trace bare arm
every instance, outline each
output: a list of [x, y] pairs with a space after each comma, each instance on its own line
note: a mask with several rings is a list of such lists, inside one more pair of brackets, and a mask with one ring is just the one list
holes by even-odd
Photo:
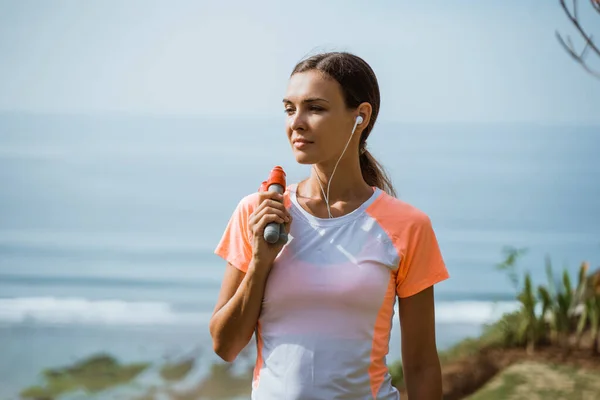
[[409, 399], [428, 400], [437, 400], [442, 399], [442, 390], [441, 369], [436, 344], [434, 298], [434, 291], [433, 286], [414, 295], [399, 300], [399, 313], [401, 328], [402, 361], [407, 392]]
[[224, 360], [229, 362], [234, 361], [237, 356], [249, 342], [254, 332], [260, 312], [266, 279], [269, 269], [255, 266], [255, 261], [252, 261], [246, 274], [228, 263], [219, 296], [209, 327], [213, 342], [214, 351]]
[[267, 278], [276, 256], [283, 247], [284, 243], [269, 244], [263, 238], [264, 227], [271, 222], [284, 223], [286, 232], [290, 232], [291, 216], [282, 203], [283, 197], [275, 192], [264, 192], [259, 194], [259, 205], [249, 218], [248, 222], [252, 235], [252, 257], [245, 273], [228, 263], [216, 306], [209, 324], [209, 328], [213, 341], [214, 351], [224, 360], [229, 362], [234, 361], [237, 356], [249, 342], [256, 327], [260, 312]]

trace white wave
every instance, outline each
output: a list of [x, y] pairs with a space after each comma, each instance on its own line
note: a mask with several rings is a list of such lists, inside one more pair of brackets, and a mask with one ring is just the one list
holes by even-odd
[[503, 314], [515, 311], [519, 309], [519, 303], [516, 301], [500, 301], [496, 302], [488, 301], [445, 301], [436, 304], [436, 321], [442, 323], [456, 323], [479, 324], [490, 323], [499, 319]]
[[[210, 316], [210, 312], [185, 312], [174, 310], [170, 304], [165, 302], [109, 300], [92, 300], [81, 298], [32, 297], [24, 298], [8, 298], [0, 299], [0, 323], [16, 324], [27, 323], [62, 325], [108, 325], [127, 326], [196, 325], [207, 324]], [[493, 322], [500, 318], [504, 313], [515, 311], [520, 305], [516, 302], [466, 301], [444, 301], [436, 304], [436, 319], [438, 323], [448, 323], [481, 324]]]
[[153, 253], [158, 252], [196, 252], [212, 250], [211, 246], [203, 246], [194, 235], [183, 234], [166, 236], [139, 232], [111, 232], [109, 234], [90, 232], [44, 230], [27, 229], [21, 230], [0, 229], [0, 245], [10, 247], [42, 248], [69, 251], [76, 250], [99, 251], [111, 251]]
[[10, 298], [0, 299], [0, 322], [12, 324], [25, 323], [54, 324], [59, 325], [71, 324], [90, 325], [116, 325], [129, 326], [162, 325], [195, 325], [208, 322], [208, 313], [176, 312], [169, 303], [161, 302], [130, 302], [119, 300], [91, 300], [80, 298], [30, 297], [28, 298]]

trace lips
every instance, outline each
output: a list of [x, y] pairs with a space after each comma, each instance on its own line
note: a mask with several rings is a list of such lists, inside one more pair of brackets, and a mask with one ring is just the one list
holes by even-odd
[[293, 140], [293, 143], [294, 145], [299, 144], [311, 144], [315, 142], [313, 142], [303, 138], [297, 138]]
[[307, 147], [308, 146], [314, 142], [310, 141], [309, 141], [305, 139], [299, 138], [293, 140], [293, 146], [298, 149], [302, 149]]

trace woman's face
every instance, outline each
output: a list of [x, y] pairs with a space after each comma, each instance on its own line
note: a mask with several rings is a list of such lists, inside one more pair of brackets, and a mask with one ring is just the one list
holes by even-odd
[[[340, 86], [336, 81], [320, 72], [315, 70], [295, 74], [290, 78], [285, 97], [283, 101], [286, 115], [286, 132], [297, 162], [303, 164], [311, 164], [336, 162], [350, 138], [357, 111], [346, 108]], [[357, 129], [346, 151], [345, 156], [358, 152], [358, 144], [360, 133]]]

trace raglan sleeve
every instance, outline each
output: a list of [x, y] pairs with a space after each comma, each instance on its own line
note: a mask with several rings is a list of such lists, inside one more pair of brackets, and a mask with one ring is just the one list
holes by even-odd
[[425, 289], [449, 278], [449, 273], [445, 264], [437, 238], [430, 219], [426, 214], [419, 214], [406, 234], [404, 253], [399, 266], [399, 270], [396, 276], [396, 294], [400, 297], [407, 297], [416, 294]]
[[214, 253], [222, 258], [243, 272], [247, 272], [252, 256], [251, 233], [249, 227], [248, 221], [253, 209], [252, 204], [253, 196], [248, 196], [239, 201], [227, 224], [223, 234], [215, 249]]

